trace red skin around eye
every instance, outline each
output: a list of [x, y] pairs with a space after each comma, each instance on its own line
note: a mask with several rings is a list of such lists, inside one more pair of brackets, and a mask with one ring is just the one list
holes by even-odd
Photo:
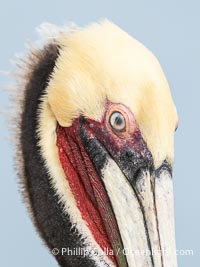
[[[111, 253], [107, 255], [117, 267], [120, 264], [126, 265], [125, 260], [123, 260], [121, 256], [117, 254], [117, 249], [123, 247], [118, 227], [107, 192], [101, 179], [97, 173], [96, 169], [87, 152], [82, 142], [81, 136], [79, 135], [82, 124], [79, 118], [77, 118], [70, 127], [62, 127], [58, 124], [57, 131], [57, 144], [60, 161], [71, 190], [76, 202], [78, 208], [92, 235], [103, 251], [113, 251], [115, 255]], [[105, 114], [100, 122], [95, 121], [88, 118], [84, 121], [83, 126], [87, 133], [87, 139], [95, 139], [102, 144], [110, 155], [113, 153], [120, 153], [125, 147], [132, 147], [141, 152], [143, 149], [143, 145], [141, 135], [131, 111], [126, 107], [120, 104], [115, 104], [107, 101]], [[116, 111], [120, 112], [124, 117], [126, 122], [126, 129], [122, 132], [115, 132], [109, 122], [110, 115]]]

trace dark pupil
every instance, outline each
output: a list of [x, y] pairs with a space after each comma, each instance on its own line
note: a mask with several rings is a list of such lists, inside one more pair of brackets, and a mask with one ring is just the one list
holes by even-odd
[[122, 120], [121, 116], [117, 116], [115, 120], [115, 124], [118, 126], [122, 125], [123, 123], [123, 118]]

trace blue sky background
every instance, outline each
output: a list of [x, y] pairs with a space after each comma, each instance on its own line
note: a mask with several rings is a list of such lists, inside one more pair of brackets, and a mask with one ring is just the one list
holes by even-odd
[[[199, 243], [200, 233], [200, 211], [199, 207], [200, 199], [200, 176], [199, 172], [200, 130], [200, 87], [199, 83], [200, 69], [200, 2], [192, 0], [147, 1], [142, 0], [138, 1], [106, 0], [97, 1], [93, 0], [49, 1], [45, 0], [25, 1], [21, 0], [15, 1], [1, 1], [0, 10], [0, 31], [1, 35], [0, 48], [0, 70], [9, 71], [14, 69], [10, 62], [15, 53], [26, 51], [24, 45], [27, 40], [36, 40], [35, 28], [40, 24], [45, 21], [59, 25], [72, 21], [81, 26], [105, 17], [113, 21], [134, 37], [140, 41], [156, 55], [162, 66], [169, 82], [179, 115], [179, 127], [175, 139], [175, 160], [174, 181], [177, 249], [191, 249], [195, 252], [193, 256], [179, 256], [178, 260], [180, 267], [197, 266], [200, 261], [200, 247]], [[9, 141], [9, 135], [5, 116], [1, 114], [0, 121], [0, 149], [1, 153], [0, 158], [1, 181], [0, 188], [0, 249], [1, 253], [0, 265], [4, 267], [18, 266], [23, 267], [28, 267], [44, 266], [53, 267], [57, 265], [54, 259], [43, 245], [33, 227], [19, 193], [16, 174], [13, 165], [13, 150], [12, 145]], [[1, 112], [9, 113], [8, 106], [8, 96], [4, 91], [0, 90], [0, 98]], [[0, 73], [0, 89], [12, 82], [11, 78]]]

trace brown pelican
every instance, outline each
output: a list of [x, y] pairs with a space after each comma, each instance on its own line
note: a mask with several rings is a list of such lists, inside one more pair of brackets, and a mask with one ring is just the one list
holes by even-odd
[[60, 266], [103, 267], [107, 266], [130, 267], [176, 267], [174, 228], [172, 178], [173, 158], [173, 145], [174, 133], [178, 119], [167, 81], [158, 62], [151, 52], [113, 23], [106, 20], [99, 24], [95, 23], [83, 29], [74, 29], [70, 32], [60, 31], [55, 38], [51, 38], [42, 49], [32, 51], [29, 63], [26, 68], [20, 127], [20, 135], [21, 167], [26, 198], [36, 227], [45, 243], [55, 256]]

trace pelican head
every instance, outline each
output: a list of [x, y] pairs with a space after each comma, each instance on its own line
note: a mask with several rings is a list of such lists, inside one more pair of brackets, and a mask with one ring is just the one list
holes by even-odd
[[174, 132], [177, 124], [177, 115], [167, 81], [158, 62], [152, 53], [141, 44], [111, 22], [106, 20], [98, 24], [93, 24], [83, 29], [75, 29], [69, 32], [62, 31], [43, 48], [32, 53], [31, 62], [26, 80], [20, 130], [20, 149], [22, 154], [24, 185], [33, 219], [38, 230], [50, 250], [56, 248], [56, 259], [61, 266], [76, 266], [161, 267], [176, 267], [174, 228], [173, 195], [172, 181]]

